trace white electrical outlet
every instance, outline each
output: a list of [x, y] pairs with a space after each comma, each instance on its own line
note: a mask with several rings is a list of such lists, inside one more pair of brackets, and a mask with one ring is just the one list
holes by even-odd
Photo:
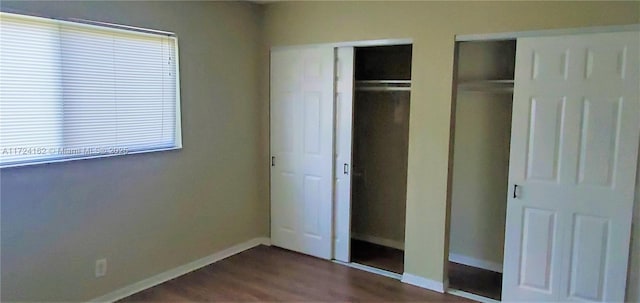
[[95, 276], [96, 278], [101, 277], [106, 275], [107, 271], [107, 259], [105, 258], [100, 259], [96, 260], [95, 265]]

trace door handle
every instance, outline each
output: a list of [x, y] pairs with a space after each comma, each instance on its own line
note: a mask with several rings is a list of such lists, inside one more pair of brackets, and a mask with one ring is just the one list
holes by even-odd
[[518, 198], [518, 190], [519, 186], [516, 184], [514, 184], [513, 194], [513, 198], [516, 199]]
[[271, 159], [271, 166], [275, 166], [275, 156], [272, 156]]
[[348, 175], [349, 173], [349, 166], [346, 162], [343, 167], [343, 174]]

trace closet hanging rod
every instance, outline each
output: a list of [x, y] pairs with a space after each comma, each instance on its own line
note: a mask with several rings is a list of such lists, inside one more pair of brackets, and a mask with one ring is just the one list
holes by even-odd
[[412, 87], [400, 87], [380, 86], [369, 86], [365, 87], [356, 87], [355, 90], [358, 91], [410, 91]]
[[513, 85], [515, 81], [513, 80], [508, 79], [506, 80], [472, 80], [460, 81], [459, 80], [458, 85]]
[[513, 94], [513, 88], [497, 88], [493, 89], [462, 89], [458, 91], [461, 93], [491, 93], [498, 94], [496, 93], [505, 94]]
[[356, 80], [355, 82], [357, 83], [366, 84], [411, 84], [411, 80]]

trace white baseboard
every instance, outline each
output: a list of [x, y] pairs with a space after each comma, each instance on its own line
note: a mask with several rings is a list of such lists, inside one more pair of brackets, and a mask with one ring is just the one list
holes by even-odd
[[258, 245], [272, 246], [271, 239], [266, 237], [262, 237], [264, 238], [258, 238], [251, 240], [259, 240], [260, 242], [260, 244]]
[[460, 254], [450, 253], [449, 256], [449, 261], [465, 265], [484, 269], [496, 272], [502, 273], [503, 269], [501, 264], [493, 261], [483, 260]]
[[441, 293], [445, 293], [445, 287], [443, 282], [433, 280], [429, 279], [419, 276], [407, 273], [404, 273], [402, 276], [401, 282], [409, 284], [423, 288]]
[[113, 302], [122, 299], [139, 292], [175, 278], [196, 270], [226, 258], [260, 245], [271, 245], [270, 238], [255, 238], [248, 241], [233, 246], [205, 257], [177, 267], [124, 287], [91, 300], [89, 302]]
[[401, 250], [404, 250], [404, 242], [394, 240], [375, 236], [362, 234], [352, 233], [351, 238], [362, 241], [368, 242], [379, 245], [393, 248]]

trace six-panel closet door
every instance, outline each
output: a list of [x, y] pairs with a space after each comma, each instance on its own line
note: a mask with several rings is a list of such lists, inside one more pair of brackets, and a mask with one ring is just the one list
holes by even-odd
[[334, 223], [334, 259], [345, 262], [350, 262], [351, 220], [351, 185], [352, 143], [354, 76], [354, 47], [340, 47], [336, 49], [336, 93], [335, 102], [336, 106], [335, 131], [335, 155], [336, 159], [335, 164], [335, 194]]
[[621, 32], [518, 39], [517, 46], [511, 145], [503, 286], [503, 301], [592, 301], [601, 302], [624, 301], [640, 126], [639, 87], [639, 32]]
[[276, 49], [271, 52], [270, 88], [271, 186], [271, 240], [273, 245], [330, 260], [332, 253], [332, 200], [334, 133], [334, 47], [309, 47], [301, 48]]

